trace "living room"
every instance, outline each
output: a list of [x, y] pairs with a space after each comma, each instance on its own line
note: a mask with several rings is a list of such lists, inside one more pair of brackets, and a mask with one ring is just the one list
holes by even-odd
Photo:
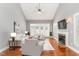
[[78, 42], [79, 44], [78, 35], [78, 24], [79, 8], [79, 3], [0, 3], [0, 28], [1, 26], [0, 33], [0, 55], [3, 56], [79, 56], [79, 46]]

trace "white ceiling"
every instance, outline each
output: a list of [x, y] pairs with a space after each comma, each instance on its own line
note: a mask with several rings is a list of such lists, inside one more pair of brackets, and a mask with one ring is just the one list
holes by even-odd
[[38, 12], [39, 4], [37, 3], [21, 3], [21, 7], [27, 20], [52, 20], [54, 17], [59, 4], [57, 3], [42, 3], [41, 2], [40, 7], [42, 11], [40, 15]]

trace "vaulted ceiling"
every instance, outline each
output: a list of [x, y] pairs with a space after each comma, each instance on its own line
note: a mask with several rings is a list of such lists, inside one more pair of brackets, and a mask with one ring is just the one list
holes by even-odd
[[59, 5], [58, 3], [40, 3], [40, 5], [41, 13], [38, 13], [39, 5], [39, 3], [22, 3], [20, 4], [25, 16], [27, 20], [53, 20], [54, 17], [56, 12]]

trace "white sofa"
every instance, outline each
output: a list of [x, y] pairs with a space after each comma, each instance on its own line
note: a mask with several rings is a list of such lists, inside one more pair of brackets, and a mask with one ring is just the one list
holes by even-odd
[[40, 41], [36, 40], [25, 40], [24, 44], [22, 44], [22, 55], [35, 56], [40, 56], [42, 51], [43, 51], [43, 45], [39, 45], [38, 42]]

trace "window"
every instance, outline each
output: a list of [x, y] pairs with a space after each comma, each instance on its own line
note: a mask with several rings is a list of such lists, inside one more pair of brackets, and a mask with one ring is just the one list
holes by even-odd
[[49, 36], [49, 31], [50, 33], [49, 28], [50, 30], [50, 25], [48, 24], [30, 24], [30, 32], [32, 36], [37, 35], [43, 35], [47, 37]]

